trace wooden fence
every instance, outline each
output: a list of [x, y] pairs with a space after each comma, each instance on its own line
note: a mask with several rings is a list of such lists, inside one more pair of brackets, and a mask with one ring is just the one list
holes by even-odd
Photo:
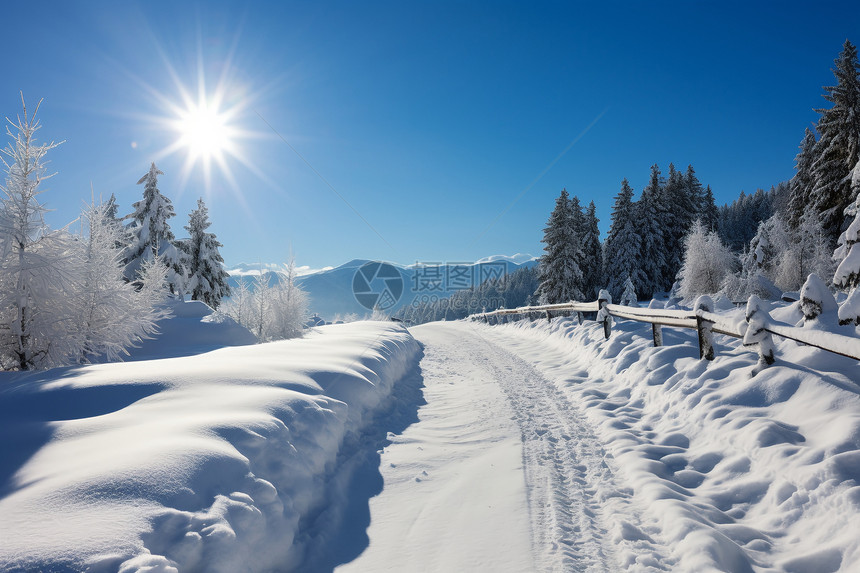
[[700, 297], [692, 311], [681, 310], [642, 308], [610, 304], [604, 299], [586, 303], [576, 302], [505, 309], [470, 315], [469, 319], [495, 324], [511, 316], [523, 315], [533, 319], [539, 317], [551, 320], [554, 315], [577, 315], [580, 323], [584, 320], [582, 313], [597, 313], [597, 321], [602, 322], [606, 339], [610, 337], [613, 318], [651, 323], [654, 346], [662, 346], [662, 327], [688, 328], [697, 330], [700, 358], [713, 360], [715, 353], [712, 335], [716, 333], [741, 339], [746, 346], [757, 346], [762, 365], [772, 364], [774, 360], [773, 335], [860, 361], [860, 339], [829, 332], [815, 331], [774, 322], [767, 312], [758, 305], [758, 299], [748, 301], [745, 322], [736, 322], [714, 312], [713, 304], [708, 297]]

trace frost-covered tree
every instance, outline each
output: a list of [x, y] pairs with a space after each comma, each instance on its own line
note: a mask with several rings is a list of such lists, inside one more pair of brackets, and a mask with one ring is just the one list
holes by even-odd
[[741, 256], [741, 269], [739, 274], [727, 279], [725, 291], [728, 296], [736, 300], [753, 295], [766, 299], [772, 299], [779, 298], [782, 292], [774, 283], [777, 271], [780, 254], [787, 249], [790, 239], [785, 225], [779, 215], [775, 215], [759, 224], [758, 230], [749, 245], [749, 249]]
[[218, 249], [223, 246], [216, 238], [215, 234], [206, 231], [211, 225], [208, 215], [208, 210], [201, 197], [197, 203], [197, 208], [189, 214], [189, 223], [185, 228], [190, 236], [178, 243], [182, 256], [182, 265], [187, 271], [185, 290], [191, 293], [192, 300], [201, 300], [214, 309], [218, 308], [223, 297], [231, 296], [228, 281], [228, 275], [223, 266], [223, 259]]
[[851, 171], [860, 159], [860, 71], [857, 48], [846, 39], [842, 51], [835, 61], [833, 72], [836, 78], [836, 85], [825, 87], [824, 98], [833, 104], [831, 108], [817, 110], [821, 115], [817, 124], [819, 139], [815, 146], [815, 159], [813, 167], [814, 183], [811, 192], [812, 203], [833, 243], [848, 224], [843, 212], [854, 200], [851, 185]]
[[144, 184], [143, 199], [133, 204], [134, 212], [125, 218], [132, 220], [129, 229], [131, 240], [125, 255], [126, 264], [125, 279], [138, 285], [137, 278], [144, 262], [158, 257], [167, 268], [167, 283], [171, 293], [184, 294], [184, 280], [185, 272], [182, 265], [180, 252], [174, 245], [175, 238], [168, 221], [175, 213], [171, 200], [163, 195], [158, 188], [158, 175], [164, 175], [153, 162], [149, 170], [136, 184]]
[[539, 265], [540, 283], [538, 294], [542, 303], [559, 303], [574, 300], [582, 300], [584, 296], [581, 287], [583, 279], [583, 274], [579, 264], [583, 254], [576, 227], [577, 221], [567, 191], [563, 189], [549, 218], [543, 240], [545, 254], [541, 257]]
[[633, 191], [626, 177], [622, 182], [620, 191], [616, 197], [611, 216], [611, 225], [604, 246], [604, 277], [607, 284], [607, 289], [614, 297], [619, 298], [623, 289], [624, 280], [629, 276], [635, 284], [641, 284], [645, 281], [640, 271], [640, 239], [637, 229], [636, 206], [632, 199]]
[[123, 279], [122, 249], [119, 245], [124, 232], [112, 212], [113, 202], [90, 205], [83, 214], [89, 233], [79, 241], [80, 251], [76, 292], [66, 300], [73, 310], [72, 331], [68, 333], [79, 347], [75, 361], [88, 362], [97, 356], [103, 356], [109, 360], [117, 360], [127, 353], [127, 348], [156, 333], [156, 323], [167, 316], [168, 312], [162, 304], [167, 293], [164, 287], [166, 268], [157, 258], [144, 262], [138, 278], [141, 288], [137, 289]]
[[72, 288], [75, 276], [74, 245], [69, 234], [62, 231], [50, 231], [44, 220], [45, 208], [39, 200], [42, 182], [51, 176], [46, 171], [46, 154], [60, 144], [55, 143], [37, 144], [35, 136], [41, 126], [37, 118], [39, 104], [30, 115], [22, 96], [23, 111], [14, 121], [9, 118], [6, 132], [11, 140], [3, 150], [1, 156], [6, 175], [0, 198], [0, 360], [4, 369], [15, 368], [23, 370], [57, 365], [74, 350], [73, 341], [63, 335], [70, 318], [65, 296]]
[[596, 206], [592, 200], [588, 205], [585, 215], [585, 228], [582, 240], [583, 250], [583, 256], [581, 266], [583, 273], [583, 293], [586, 299], [590, 300], [597, 295], [602, 283], [603, 259], [603, 251], [600, 239], [600, 234], [598, 225], [599, 221], [596, 215]]
[[255, 334], [260, 342], [264, 342], [301, 336], [303, 325], [307, 317], [308, 295], [297, 285], [295, 264], [292, 260], [282, 269], [278, 270], [272, 278], [261, 272], [254, 280], [252, 287], [241, 281], [232, 296], [223, 304], [221, 311]]
[[707, 230], [701, 222], [697, 220], [684, 241], [685, 252], [683, 265], [680, 272], [679, 295], [684, 299], [693, 301], [698, 295], [713, 294], [719, 292], [727, 275], [733, 271], [734, 257], [729, 249], [722, 242], [716, 232]]
[[780, 252], [776, 253], [777, 260], [774, 269], [773, 281], [781, 289], [785, 291], [797, 291], [811, 273], [820, 276], [830, 276], [833, 271], [833, 265], [826, 235], [817, 216], [814, 212], [809, 211], [798, 220], [795, 230], [787, 229], [789, 239], [782, 247]]
[[157, 306], [162, 297], [161, 279], [157, 272], [144, 272], [141, 291], [136, 291], [122, 279], [121, 252], [122, 230], [108, 204], [90, 207], [83, 216], [89, 227], [87, 235], [75, 237], [65, 230], [52, 231], [42, 218], [45, 210], [39, 201], [40, 185], [46, 177], [44, 156], [55, 144], [36, 144], [34, 136], [40, 125], [34, 114], [30, 115], [25, 104], [23, 113], [7, 132], [13, 140], [2, 153], [7, 175], [0, 199], [0, 366], [5, 369], [28, 369], [52, 367], [76, 361], [88, 361], [98, 354], [115, 359], [129, 346], [154, 331], [155, 322], [165, 315]]

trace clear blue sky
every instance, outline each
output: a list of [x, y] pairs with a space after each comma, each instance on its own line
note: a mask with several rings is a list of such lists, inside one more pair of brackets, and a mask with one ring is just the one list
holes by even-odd
[[[821, 87], [834, 81], [830, 69], [846, 38], [860, 43], [860, 3], [839, 1], [818, 9], [809, 2], [616, 2], [318, 2], [176, 2], [17, 2], [3, 6], [5, 56], [0, 104], [2, 115], [13, 116], [20, 110], [19, 89], [31, 104], [43, 97], [41, 138], [67, 141], [49, 156], [56, 174], [42, 198], [53, 210], [49, 223], [58, 227], [75, 218], [92, 185], [97, 196], [115, 193], [125, 214], [143, 190], [135, 184], [155, 157], [163, 173], [159, 186], [177, 207], [172, 229], [180, 236], [198, 196], [204, 196], [227, 263], [286, 260], [291, 246], [299, 265], [322, 267], [361, 257], [402, 262], [468, 261], [492, 254], [540, 253], [543, 227], [561, 187], [597, 205], [603, 233], [622, 177], [628, 177], [638, 196], [653, 164], [693, 165], [703, 183], [712, 185], [719, 204], [791, 177], [798, 143], [824, 103]], [[163, 153], [179, 136], [164, 126], [184, 88], [196, 97], [201, 71], [210, 94], [220, 85], [238, 137], [226, 160], [234, 185], [213, 165], [208, 188], [201, 161], [182, 180], [186, 149]], [[269, 124], [305, 158], [310, 167], [270, 129]], [[576, 139], [576, 143], [548, 170], [544, 170]], [[320, 173], [354, 210], [319, 178]]]

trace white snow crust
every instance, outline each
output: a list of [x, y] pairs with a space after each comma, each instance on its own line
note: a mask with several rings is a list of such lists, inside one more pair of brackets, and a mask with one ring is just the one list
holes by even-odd
[[[420, 348], [404, 328], [389, 323], [368, 322], [319, 328], [303, 339], [222, 349], [194, 356], [0, 375], [0, 571], [202, 571], [221, 572], [291, 570], [301, 563], [336, 496], [345, 497], [330, 480], [345, 442], [362, 430], [387, 400], [394, 384], [413, 368]], [[182, 307], [193, 315], [197, 304]]]
[[[611, 339], [606, 341], [600, 324], [563, 318], [490, 327], [476, 323], [470, 328], [536, 366], [554, 386], [584, 416], [600, 444], [613, 479], [593, 484], [598, 497], [621, 499], [625, 503], [603, 504], [603, 527], [611, 533], [617, 571], [781, 571], [819, 573], [856, 571], [860, 558], [860, 415], [860, 388], [856, 361], [775, 337], [777, 362], [754, 376], [758, 355], [731, 338], [715, 335], [717, 358], [711, 362], [698, 359], [695, 332], [663, 328], [665, 346], [654, 348], [649, 325], [617, 320]], [[773, 319], [794, 324], [801, 316], [796, 304], [771, 311]]]

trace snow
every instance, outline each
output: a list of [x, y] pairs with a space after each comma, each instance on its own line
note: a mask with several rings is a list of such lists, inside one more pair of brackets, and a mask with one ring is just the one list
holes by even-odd
[[475, 264], [482, 264], [503, 261], [521, 265], [535, 260], [538, 258], [530, 254], [522, 253], [517, 253], [511, 256], [505, 255], [494, 255], [482, 258], [476, 261]]
[[[394, 384], [414, 366], [418, 345], [401, 326], [367, 322], [318, 328], [303, 339], [260, 345], [230, 347], [195, 356], [51, 370], [33, 373], [3, 373], [0, 382], [0, 570], [155, 570], [256, 571], [294, 568], [312, 546], [313, 532], [324, 533], [328, 519], [318, 514], [337, 497], [337, 488], [328, 482], [343, 448], [387, 401]], [[186, 303], [174, 321], [188, 321], [185, 335], [192, 336], [204, 318], [200, 304]], [[172, 340], [180, 341], [183, 328], [175, 322]], [[212, 326], [225, 340], [230, 327]]]
[[523, 462], [523, 449], [513, 411], [497, 381], [497, 366], [487, 359], [487, 343], [451, 336], [451, 327], [439, 322], [415, 328], [411, 331], [426, 348], [421, 364], [424, 404], [417, 411], [418, 422], [398, 435], [391, 435], [381, 454], [380, 471], [385, 484], [382, 493], [370, 502], [369, 548], [357, 559], [337, 569], [339, 573], [373, 571], [535, 571], [531, 555]]
[[[860, 411], [857, 362], [774, 336], [775, 363], [762, 369], [756, 349], [714, 334], [715, 360], [699, 360], [696, 331], [663, 327], [664, 346], [653, 347], [650, 325], [618, 319], [607, 341], [600, 323], [571, 317], [493, 325], [461, 321], [434, 323], [407, 330], [388, 322], [361, 322], [312, 329], [303, 339], [243, 346], [248, 334], [201, 303], [174, 303], [174, 317], [162, 324], [163, 333], [133, 362], [0, 375], [0, 570], [183, 571], [714, 571], [851, 572], [860, 557]], [[750, 309], [717, 307], [724, 323], [744, 323], [747, 310], [772, 328], [796, 324], [804, 317], [799, 306], [755, 300]], [[857, 327], [838, 327], [831, 306], [803, 331], [814, 338], [857, 333]]]
[[171, 316], [157, 324], [158, 335], [139, 343], [137, 347], [128, 349], [129, 355], [128, 360], [143, 360], [194, 355], [228, 346], [248, 345], [256, 343], [256, 337], [246, 329], [224, 314], [217, 313], [201, 301], [181, 301], [172, 298], [166, 304]]
[[[650, 568], [632, 559], [641, 554], [619, 545], [615, 556], [618, 570], [727, 571], [781, 570], [788, 571], [850, 571], [860, 560], [860, 545], [855, 534], [860, 524], [860, 390], [857, 385], [856, 362], [788, 341], [776, 340], [776, 364], [751, 377], [758, 357], [735, 340], [716, 335], [716, 360], [699, 360], [694, 332], [663, 328], [666, 346], [654, 348], [647, 325], [619, 320], [609, 341], [604, 341], [601, 325], [588, 321], [579, 327], [574, 319], [555, 319], [551, 323], [522, 321], [498, 327], [474, 325], [482, 336], [534, 364], [585, 417], [605, 451], [605, 460], [618, 482], [627, 485], [632, 519], [618, 510], [604, 515], [606, 530], [620, 532], [620, 539], [639, 537], [653, 542], [654, 561]], [[800, 317], [796, 304], [772, 315]], [[791, 362], [778, 359], [790, 355]]]

